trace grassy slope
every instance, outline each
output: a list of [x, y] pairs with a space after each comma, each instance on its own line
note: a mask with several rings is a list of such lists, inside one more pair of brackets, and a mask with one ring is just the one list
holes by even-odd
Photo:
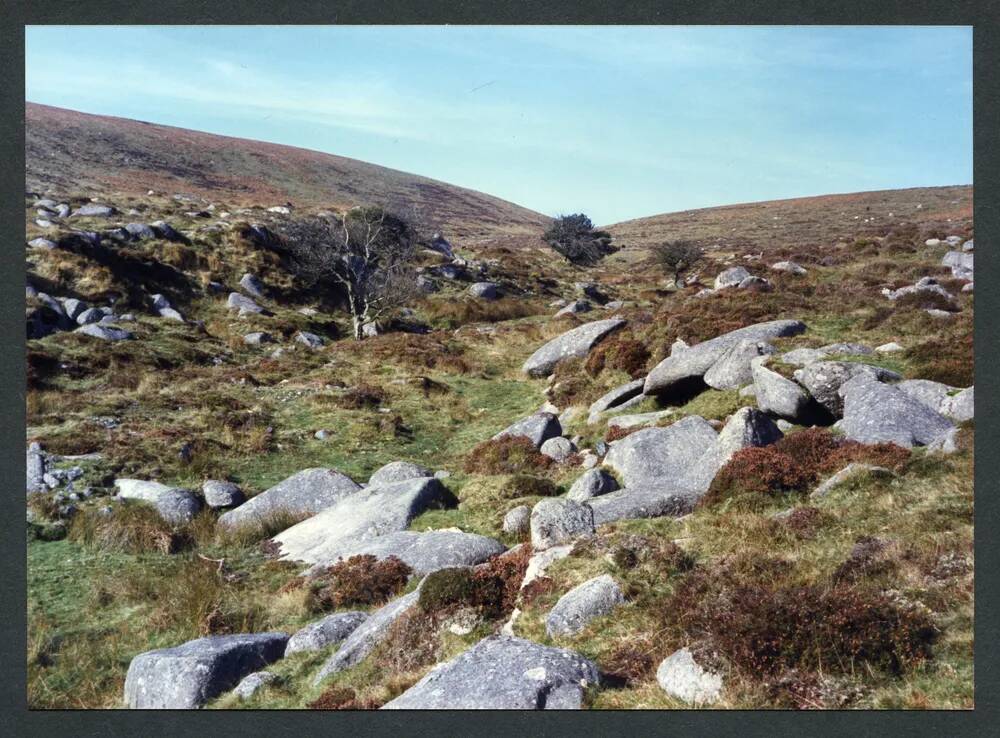
[[[206, 296], [199, 284], [209, 276], [232, 284], [247, 267], [262, 272], [273, 285], [282, 279], [278, 267], [232, 234], [197, 234], [190, 246], [194, 267], [182, 255], [177, 303], [184, 313], [205, 320], [206, 332], [148, 317], [137, 302], [139, 342], [108, 346], [63, 333], [28, 343], [32, 380], [28, 401], [29, 434], [57, 453], [103, 452], [104, 460], [88, 467], [88, 478], [98, 485], [114, 476], [142, 476], [194, 487], [207, 477], [230, 477], [253, 493], [304, 467], [331, 465], [361, 479], [387, 460], [402, 458], [454, 472], [448, 483], [462, 502], [456, 510], [429, 511], [414, 522], [415, 530], [451, 526], [496, 535], [505, 510], [537, 498], [509, 498], [509, 477], [464, 473], [463, 460], [472, 447], [542, 403], [544, 380], [523, 380], [517, 367], [543, 340], [572, 326], [577, 319], [550, 321], [545, 303], [555, 295], [570, 296], [574, 279], [599, 278], [617, 296], [628, 300], [629, 335], [649, 348], [648, 367], [665, 355], [674, 339], [701, 340], [748, 320], [798, 316], [811, 327], [807, 334], [780, 342], [782, 348], [853, 339], [873, 346], [891, 340], [927, 348], [884, 360], [908, 377], [957, 378], [970, 374], [972, 356], [945, 351], [971, 332], [973, 296], [961, 295], [962, 314], [939, 322], [915, 308], [888, 310], [878, 288], [941, 272], [937, 265], [944, 250], [920, 247], [927, 234], [954, 226], [930, 220], [900, 241], [777, 248], [772, 258], [794, 256], [811, 269], [805, 278], [774, 276], [778, 289], [769, 295], [725, 294], [702, 300], [661, 290], [660, 280], [635, 251], [618, 254], [587, 274], [555, 263], [545, 253], [480, 250], [478, 256], [501, 258], [491, 276], [517, 284], [526, 296], [492, 307], [468, 301], [453, 286], [417, 305], [417, 313], [442, 329], [427, 336], [386, 335], [359, 345], [340, 340], [315, 353], [300, 348], [269, 360], [271, 349], [243, 346], [241, 334], [256, 328], [289, 338], [299, 328], [333, 336], [339, 317], [323, 313], [311, 319], [295, 311], [304, 301], [291, 295], [274, 306], [276, 316], [240, 321], [226, 314], [222, 299]], [[206, 515], [193, 528], [195, 548], [175, 555], [112, 553], [66, 541], [29, 543], [29, 695], [33, 707], [116, 707], [127, 665], [135, 653], [197, 637], [216, 609], [233, 628], [296, 628], [315, 617], [298, 598], [278, 591], [295, 573], [295, 566], [267, 562], [252, 543], [221, 540]], [[921, 561], [952, 553], [971, 562], [972, 447], [950, 460], [917, 462], [900, 481], [890, 484], [866, 480], [847, 486], [817, 505], [832, 515], [811, 541], [773, 532], [767, 514], [802, 501], [782, 498], [751, 512], [721, 506], [698, 511], [684, 520], [633, 521], [610, 527], [601, 540], [636, 534], [676, 540], [705, 568], [734, 553], [788, 557], [803, 581], [821, 581], [847, 556], [858, 535], [871, 534], [903, 540]], [[907, 565], [891, 585], [930, 607], [943, 634], [933, 660], [900, 678], [859, 672], [847, 680], [864, 687], [854, 707], [971, 707], [972, 619], [971, 573], [934, 581], [922, 568]], [[551, 568], [552, 590], [527, 605], [517, 632], [546, 642], [542, 618], [560, 591], [601, 571], [612, 571], [634, 591], [634, 603], [567, 642], [610, 670], [630, 648], [638, 661], [679, 644], [659, 632], [664, 603], [678, 581], [677, 574], [651, 565], [622, 571], [598, 552], [585, 550]], [[32, 275], [55, 294], [77, 294], [92, 299], [123, 288], [118, 274], [61, 251], [30, 254]], [[285, 679], [243, 706], [302, 707], [319, 695], [310, 678], [326, 655], [299, 655], [272, 668]], [[389, 698], [416, 680], [431, 664], [418, 662], [399, 671], [376, 659], [332, 680], [378, 702]], [[647, 673], [628, 686], [613, 686], [594, 696], [594, 707], [675, 707]], [[559, 372], [569, 398], [584, 405], [628, 376], [610, 367], [592, 376], [578, 362]], [[675, 412], [723, 418], [746, 401], [732, 392], [709, 391]], [[734, 679], [725, 699], [728, 706], [770, 706], [774, 701], [753, 681]], [[147, 220], [162, 215], [194, 234], [198, 225], [167, 199], [137, 200]], [[386, 393], [380, 409], [343, 407], [344, 388], [374, 384]], [[436, 635], [435, 659], [455, 655], [485, 633], [481, 628], [468, 636]], [[227, 569], [245, 574], [241, 581], [221, 583], [196, 554], [226, 559]], [[153, 242], [127, 247], [146, 259], [175, 259], [168, 244]], [[604, 436], [605, 428], [574, 421], [568, 429], [590, 442]], [[564, 488], [577, 476], [573, 468], [542, 473]], [[181, 464], [176, 451], [186, 441], [196, 449], [193, 464]], [[108, 431], [90, 419], [104, 414], [120, 419], [120, 427]], [[730, 256], [719, 251], [704, 273], [713, 275]], [[319, 427], [334, 431], [325, 443], [312, 438]], [[490, 323], [488, 333], [476, 330], [475, 321]]]

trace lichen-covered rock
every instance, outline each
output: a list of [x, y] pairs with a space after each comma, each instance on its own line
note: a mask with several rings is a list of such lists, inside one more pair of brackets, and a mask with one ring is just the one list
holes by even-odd
[[471, 285], [468, 289], [469, 293], [475, 297], [487, 300], [494, 300], [499, 299], [500, 295], [499, 285], [492, 282], [478, 282]]
[[533, 377], [545, 377], [562, 361], [571, 358], [581, 358], [587, 355], [595, 344], [610, 333], [624, 326], [626, 321], [620, 318], [611, 318], [584, 324], [564, 333], [540, 347], [523, 364], [522, 371]]
[[458, 657], [436, 667], [412, 687], [385, 705], [382, 709], [577, 709], [581, 707], [585, 689], [599, 684], [599, 671], [594, 663], [571, 651], [545, 646], [519, 638], [501, 635], [488, 637]]
[[124, 697], [126, 706], [133, 709], [196, 709], [216, 696], [231, 689], [245, 676], [282, 657], [288, 637], [285, 633], [219, 635], [200, 638], [175, 647], [145, 652], [133, 658], [126, 675]]
[[233, 691], [233, 694], [242, 701], [248, 700], [261, 689], [270, 684], [278, 681], [278, 677], [273, 672], [261, 671], [255, 672], [243, 678]]
[[265, 289], [263, 283], [254, 275], [250, 273], [245, 273], [241, 278], [239, 282], [241, 288], [247, 293], [253, 297], [262, 299], [265, 295]]
[[787, 352], [781, 356], [781, 361], [786, 364], [791, 364], [799, 366], [804, 366], [814, 362], [823, 360], [831, 356], [842, 355], [869, 355], [873, 353], [872, 349], [861, 344], [853, 343], [835, 343], [816, 348], [800, 348]]
[[303, 627], [289, 638], [284, 653], [285, 658], [293, 653], [305, 651], [317, 651], [343, 641], [369, 617], [368, 613], [356, 611], [334, 613]]
[[531, 509], [526, 505], [520, 505], [507, 512], [503, 518], [502, 527], [503, 532], [510, 535], [521, 536], [529, 530]]
[[47, 460], [46, 456], [37, 442], [33, 442], [28, 446], [26, 454], [26, 493], [43, 492], [47, 490], [47, 486], [44, 481], [47, 468]]
[[644, 380], [640, 378], [627, 383], [611, 390], [590, 405], [588, 411], [588, 423], [598, 422], [600, 413], [621, 406], [628, 401], [641, 396]]
[[504, 552], [507, 548], [495, 539], [458, 530], [433, 530], [424, 532], [408, 531], [391, 532], [354, 543], [348, 542], [343, 544], [338, 553], [338, 558], [343, 559], [358, 555], [372, 555], [381, 560], [390, 557], [399, 558], [412, 569], [414, 574], [421, 576], [444, 568], [476, 565]]
[[493, 441], [506, 437], [524, 437], [531, 441], [538, 450], [546, 440], [561, 436], [562, 429], [557, 416], [550, 412], [539, 412], [518, 421], [493, 436]]
[[610, 449], [604, 459], [604, 464], [614, 470], [619, 480], [626, 488], [651, 485], [664, 485], [683, 478], [708, 447], [716, 442], [717, 432], [702, 417], [692, 416], [683, 419], [669, 426], [643, 429], [610, 444]]
[[799, 320], [777, 320], [749, 326], [726, 333], [683, 350], [675, 352], [655, 366], [646, 379], [643, 391], [645, 395], [667, 395], [679, 391], [693, 380], [701, 380], [704, 375], [723, 355], [732, 346], [744, 340], [753, 341], [768, 341], [775, 338], [796, 335], [804, 331], [807, 326]]
[[614, 477], [603, 469], [592, 468], [579, 477], [570, 488], [566, 495], [567, 499], [575, 500], [581, 502], [618, 490], [619, 486]]
[[876, 366], [857, 362], [819, 361], [807, 365], [801, 369], [795, 371], [793, 375], [796, 382], [805, 387], [816, 401], [836, 418], [843, 416], [843, 402], [839, 391], [842, 385], [856, 377], [863, 375], [880, 382], [887, 381], [897, 381], [903, 378], [895, 372]]
[[320, 468], [311, 468], [296, 473], [220, 517], [217, 523], [223, 528], [233, 528], [241, 525], [262, 522], [275, 515], [312, 515], [331, 506], [344, 498], [361, 490], [360, 485], [334, 469]]
[[541, 550], [562, 544], [580, 537], [588, 537], [595, 532], [593, 511], [589, 506], [576, 501], [563, 498], [550, 498], [538, 502], [532, 510], [530, 517], [531, 543], [535, 550]]
[[295, 336], [295, 341], [309, 348], [314, 349], [322, 348], [324, 344], [324, 339], [316, 334], [304, 331], [299, 331]]
[[114, 342], [126, 340], [132, 340], [136, 337], [131, 332], [124, 329], [109, 325], [102, 325], [95, 323], [89, 323], [78, 328], [73, 332], [101, 339], [102, 340]]
[[717, 290], [732, 287], [738, 287], [743, 280], [751, 276], [750, 272], [745, 268], [741, 266], [736, 266], [725, 270], [716, 276], [713, 287]]
[[561, 597], [546, 618], [546, 632], [551, 637], [573, 635], [584, 629], [592, 619], [610, 614], [619, 605], [625, 603], [625, 597], [619, 585], [610, 575], [604, 574], [589, 580], [575, 587]]
[[590, 302], [586, 300], [575, 300], [564, 306], [556, 313], [554, 317], [557, 318], [567, 315], [573, 315], [588, 312], [592, 310], [592, 306]]
[[869, 379], [869, 381], [852, 381], [844, 393], [842, 430], [847, 437], [858, 442], [871, 444], [885, 442], [891, 442], [907, 448], [917, 445], [928, 445], [953, 428], [952, 422], [926, 405], [897, 388]]
[[452, 497], [438, 479], [432, 477], [412, 479], [380, 486], [370, 486], [360, 491], [345, 495], [315, 515], [285, 530], [271, 539], [279, 548], [281, 558], [305, 562], [317, 566], [329, 566], [349, 552], [359, 552], [364, 544], [381, 536], [406, 530], [413, 519], [431, 506], [444, 504]]
[[775, 348], [765, 341], [742, 340], [729, 347], [711, 367], [704, 373], [704, 381], [708, 386], [719, 390], [736, 389], [752, 381], [753, 377], [751, 367], [751, 362], [759, 357], [775, 353]]
[[172, 525], [183, 525], [190, 522], [201, 509], [201, 502], [189, 490], [173, 488], [165, 491], [155, 498], [153, 504], [157, 511], [164, 520]]
[[781, 271], [797, 275], [802, 275], [807, 273], [806, 269], [800, 265], [792, 261], [780, 261], [771, 265], [771, 269], [775, 271]]
[[227, 305], [230, 310], [238, 310], [241, 317], [247, 314], [265, 314], [268, 312], [252, 299], [240, 293], [233, 292], [228, 296]]
[[687, 703], [695, 705], [711, 704], [718, 701], [721, 696], [723, 684], [722, 676], [701, 666], [688, 648], [682, 648], [669, 656], [659, 665], [656, 675], [657, 681], [661, 688], [670, 695]]
[[539, 449], [541, 453], [559, 463], [566, 461], [574, 452], [575, 448], [571, 441], [561, 436], [557, 436], [546, 440]]
[[793, 421], [805, 420], [812, 399], [808, 392], [796, 383], [767, 368], [764, 362], [754, 362], [752, 369], [754, 393], [759, 409], [764, 412]]
[[235, 507], [243, 503], [245, 498], [239, 486], [231, 482], [219, 480], [206, 480], [202, 487], [202, 493], [207, 506], [214, 509]]
[[962, 390], [942, 383], [929, 380], [904, 380], [894, 386], [941, 414], [957, 422], [962, 422], [974, 418], [974, 388], [970, 387]]
[[411, 479], [434, 476], [431, 470], [414, 463], [400, 460], [387, 463], [371, 474], [368, 482], [369, 486], [375, 486], [394, 483]]

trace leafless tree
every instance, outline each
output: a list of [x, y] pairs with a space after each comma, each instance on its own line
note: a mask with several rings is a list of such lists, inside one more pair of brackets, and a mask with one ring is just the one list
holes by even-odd
[[338, 287], [342, 292], [352, 319], [354, 337], [359, 340], [364, 337], [363, 326], [387, 317], [418, 294], [414, 265], [417, 249], [417, 235], [407, 222], [379, 207], [354, 207], [342, 216], [310, 217], [292, 222], [282, 231], [292, 271], [310, 287], [323, 282]]
[[679, 240], [659, 244], [653, 247], [653, 258], [663, 271], [672, 277], [674, 284], [678, 289], [684, 286], [681, 277], [702, 259], [704, 253], [701, 247], [690, 241]]

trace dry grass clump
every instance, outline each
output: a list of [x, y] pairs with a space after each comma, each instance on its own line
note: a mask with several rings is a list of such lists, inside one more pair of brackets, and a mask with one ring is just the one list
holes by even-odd
[[308, 708], [316, 710], [372, 710], [380, 708], [383, 703], [373, 698], [359, 698], [354, 689], [335, 685], [327, 689], [317, 698], [307, 704]]
[[437, 299], [425, 301], [424, 311], [429, 320], [448, 329], [455, 329], [470, 323], [495, 323], [527, 317], [541, 313], [540, 305], [518, 298], [506, 297], [493, 301], [480, 300], [465, 297], [457, 299]]
[[643, 426], [633, 426], [629, 427], [614, 425], [609, 425], [605, 437], [605, 442], [610, 443], [626, 437], [638, 431], [643, 429]]
[[420, 335], [400, 332], [387, 334], [361, 341], [342, 341], [331, 346], [331, 352], [350, 360], [378, 365], [394, 365], [420, 370], [433, 369], [462, 375], [472, 370], [466, 355], [467, 347], [458, 341], [442, 335]]
[[372, 384], [362, 383], [349, 389], [337, 399], [337, 404], [341, 407], [347, 409], [369, 409], [378, 407], [386, 398], [386, 392], [382, 387]]
[[896, 310], [919, 310], [938, 309], [953, 312], [960, 308], [950, 299], [937, 292], [921, 290], [901, 296], [894, 303]]
[[459, 567], [443, 569], [428, 575], [421, 586], [418, 604], [422, 612], [439, 614], [469, 607], [474, 608], [489, 619], [494, 620], [505, 616], [513, 610], [531, 553], [530, 546], [523, 547], [496, 557], [486, 564], [473, 568]]
[[309, 587], [310, 595], [308, 601], [309, 609], [314, 612], [327, 612], [350, 606], [366, 606], [383, 604], [403, 590], [413, 569], [393, 555], [381, 560], [372, 555], [357, 555], [320, 570], [309, 576], [302, 584]]
[[973, 331], [970, 324], [969, 329], [956, 336], [936, 337], [922, 342], [907, 349], [903, 356], [913, 366], [915, 375], [924, 379], [928, 379], [959, 387], [968, 387], [974, 383]]
[[848, 557], [834, 572], [832, 576], [834, 582], [853, 582], [859, 579], [888, 574], [895, 572], [897, 565], [894, 548], [888, 541], [872, 536], [862, 536], [855, 543]]
[[799, 540], [810, 540], [814, 538], [819, 530], [830, 517], [817, 508], [809, 506], [795, 508], [777, 524], [782, 526], [789, 531]]
[[546, 469], [554, 463], [552, 459], [540, 453], [529, 439], [522, 436], [504, 436], [498, 439], [492, 439], [478, 444], [466, 455], [463, 467], [465, 472], [491, 475], [506, 474], [513, 474]]
[[136, 554], [143, 553], [173, 554], [191, 545], [191, 537], [187, 532], [174, 530], [152, 506], [139, 503], [118, 505], [109, 514], [90, 509], [79, 512], [74, 518], [67, 536], [72, 541], [107, 552]]

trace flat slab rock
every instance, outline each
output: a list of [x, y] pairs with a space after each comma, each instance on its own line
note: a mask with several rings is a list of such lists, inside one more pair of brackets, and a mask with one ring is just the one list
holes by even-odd
[[326, 647], [343, 641], [369, 617], [368, 613], [357, 611], [335, 613], [327, 616], [302, 628], [289, 638], [284, 653], [285, 657], [296, 652], [321, 650]]
[[142, 653], [133, 658], [126, 675], [124, 697], [126, 706], [133, 709], [195, 709], [222, 693], [231, 690], [245, 676], [282, 657], [289, 636], [285, 633], [273, 632], [269, 633], [209, 636], [185, 643], [179, 646]]
[[643, 392], [647, 395], [661, 395], [668, 394], [681, 383], [696, 378], [701, 378], [725, 353], [728, 349], [744, 340], [758, 342], [799, 334], [806, 330], [805, 324], [797, 320], [775, 320], [741, 328], [673, 353], [654, 367], [645, 380]]
[[625, 597], [619, 585], [610, 575], [604, 574], [586, 581], [570, 590], [559, 599], [546, 618], [546, 632], [551, 637], [574, 635], [584, 629], [591, 620], [609, 614], [618, 606], [625, 602]]
[[854, 381], [845, 389], [843, 401], [844, 405], [844, 415], [841, 428], [849, 439], [868, 444], [891, 442], [907, 448], [931, 444], [954, 427], [950, 420], [900, 389], [877, 381]]
[[557, 416], [553, 413], [542, 411], [517, 421], [493, 436], [493, 441], [508, 436], [519, 436], [527, 438], [539, 449], [546, 440], [560, 436], [563, 432]]
[[368, 484], [374, 486], [417, 478], [433, 476], [433, 472], [429, 469], [414, 463], [405, 461], [394, 461], [386, 464], [371, 474]]
[[384, 705], [382, 709], [580, 709], [586, 687], [599, 684], [599, 674], [595, 663], [572, 651], [544, 646], [519, 638], [507, 636], [493, 636], [483, 640], [457, 658], [436, 667], [415, 685], [395, 699]]
[[338, 673], [359, 663], [384, 640], [391, 626], [418, 602], [420, 587], [413, 591], [388, 603], [373, 613], [362, 623], [343, 641], [338, 649], [323, 665], [313, 680], [315, 685], [332, 675]]
[[536, 350], [523, 364], [522, 371], [533, 377], [544, 377], [551, 373], [557, 364], [566, 359], [573, 358], [581, 358], [587, 355], [595, 344], [610, 333], [624, 326], [627, 322], [619, 317], [587, 323], [564, 333]]
[[840, 390], [843, 385], [857, 377], [863, 376], [879, 381], [897, 381], [902, 379], [901, 375], [885, 368], [858, 362], [832, 361], [821, 360], [810, 363], [794, 372], [793, 376], [796, 382], [805, 387], [816, 401], [835, 417], [840, 418], [843, 413], [843, 401]]
[[350, 478], [334, 469], [324, 468], [309, 468], [296, 473], [232, 510], [220, 516], [218, 522], [220, 526], [231, 528], [260, 521], [277, 514], [312, 515], [361, 490], [360, 486]]
[[454, 530], [423, 531], [401, 531], [390, 533], [353, 545], [348, 543], [343, 548], [339, 557], [346, 558], [357, 555], [374, 555], [378, 560], [394, 556], [406, 563], [418, 575], [424, 575], [447, 567], [470, 566], [481, 563], [505, 551], [506, 547], [495, 539], [480, 535]]
[[312, 517], [289, 528], [271, 539], [279, 546], [281, 558], [305, 562], [314, 565], [328, 566], [348, 553], [363, 550], [363, 545], [381, 536], [406, 530], [413, 519], [432, 505], [445, 502], [451, 495], [437, 478], [414, 479], [387, 485], [367, 488], [340, 500]]

